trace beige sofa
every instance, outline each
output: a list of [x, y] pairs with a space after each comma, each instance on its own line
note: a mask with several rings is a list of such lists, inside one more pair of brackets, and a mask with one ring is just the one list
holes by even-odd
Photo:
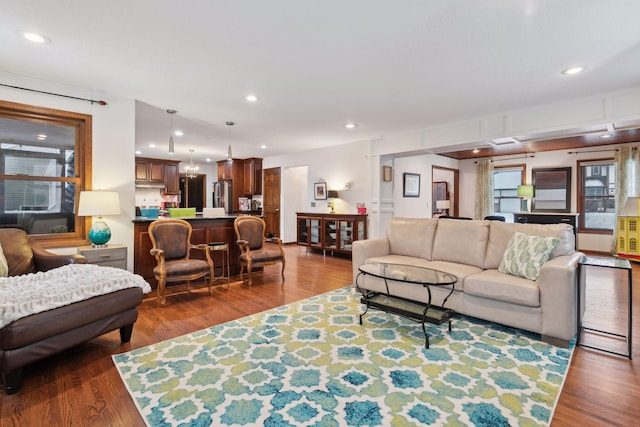
[[[422, 218], [418, 219], [393, 218], [388, 225], [387, 237], [383, 238], [355, 241], [353, 245], [353, 281], [363, 290], [385, 292], [384, 280], [368, 275], [358, 277], [360, 264], [371, 262], [382, 262], [423, 266], [453, 274], [458, 278], [452, 295], [445, 305], [459, 313], [541, 334], [543, 340], [566, 345], [576, 334], [576, 270], [581, 253], [575, 251], [575, 238], [572, 227], [566, 224], [555, 224], [551, 225], [508, 223], [498, 221], [441, 219]], [[497, 271], [510, 241], [515, 232], [546, 237], [559, 237], [559, 242], [548, 259], [541, 267], [536, 281]], [[420, 286], [389, 280], [390, 294], [426, 303], [428, 293]], [[432, 287], [433, 303], [439, 305], [451, 288]]]

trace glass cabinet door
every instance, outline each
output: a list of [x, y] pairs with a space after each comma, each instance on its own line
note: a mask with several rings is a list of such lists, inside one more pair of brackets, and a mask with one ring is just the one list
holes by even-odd
[[305, 218], [298, 218], [297, 225], [297, 242], [301, 244], [308, 244], [309, 235], [308, 230], [309, 223], [309, 219]]
[[333, 220], [325, 219], [324, 222], [324, 248], [330, 250], [336, 249], [337, 245], [337, 221]]
[[353, 221], [349, 220], [343, 220], [339, 222], [340, 232], [340, 249], [351, 250], [353, 239]]
[[320, 229], [321, 219], [309, 219], [309, 228], [310, 238], [309, 243], [312, 245], [321, 246], [321, 238]]
[[365, 221], [364, 219], [361, 219], [357, 220], [357, 240], [362, 240], [366, 238], [366, 226]]

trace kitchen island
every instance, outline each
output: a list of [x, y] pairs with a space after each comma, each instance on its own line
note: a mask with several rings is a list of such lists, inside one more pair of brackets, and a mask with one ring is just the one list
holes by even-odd
[[[201, 216], [182, 218], [190, 223], [193, 230], [190, 243], [195, 244], [218, 242], [224, 242], [229, 244], [229, 259], [231, 275], [239, 275], [240, 269], [239, 256], [240, 252], [236, 242], [236, 238], [233, 225], [235, 218], [241, 215], [231, 215], [219, 217], [207, 218]], [[153, 269], [156, 265], [155, 259], [150, 253], [152, 246], [148, 231], [149, 224], [157, 218], [137, 217], [133, 220], [134, 226], [134, 273], [141, 275], [155, 289], [157, 283], [154, 277]], [[223, 271], [222, 252], [213, 251], [212, 256], [214, 263], [216, 276], [222, 275]], [[197, 251], [192, 251], [192, 257], [203, 257]]]

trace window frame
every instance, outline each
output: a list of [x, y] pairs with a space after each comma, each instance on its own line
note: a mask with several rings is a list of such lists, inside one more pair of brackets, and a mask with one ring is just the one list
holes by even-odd
[[[67, 111], [0, 100], [0, 117], [10, 119], [53, 125], [71, 127], [75, 128], [75, 178], [71, 181], [75, 183], [75, 200], [74, 214], [76, 227], [74, 231], [65, 233], [35, 234], [29, 236], [45, 247], [66, 247], [88, 245], [87, 237], [91, 222], [91, 217], [78, 217], [77, 212], [77, 204], [79, 199], [80, 191], [92, 189], [92, 115]], [[20, 180], [41, 181], [43, 177], [20, 176]], [[13, 176], [1, 174], [0, 181], [4, 182], [8, 178], [12, 180]], [[61, 178], [52, 177], [47, 181], [60, 181]]]
[[[493, 176], [492, 176], [494, 187], [492, 201], [493, 206], [497, 205], [496, 204], [496, 200], [495, 193], [496, 192], [495, 185], [495, 172], [502, 172], [511, 170], [516, 171], [520, 170], [521, 174], [521, 183], [526, 183], [526, 163], [522, 163], [520, 164], [514, 164], [499, 166], [494, 166]], [[516, 197], [514, 198], [521, 199], [520, 197]], [[519, 210], [515, 212], [519, 212]]]
[[[578, 233], [591, 234], [613, 235], [613, 230], [606, 229], [588, 228], [585, 226], [586, 218], [586, 208], [585, 197], [587, 197], [584, 190], [584, 185], [583, 166], [599, 166], [611, 164], [614, 164], [614, 157], [604, 158], [577, 160], [577, 166], [576, 170], [577, 176], [577, 208], [579, 213], [578, 222]], [[613, 197], [615, 203], [615, 194]]]

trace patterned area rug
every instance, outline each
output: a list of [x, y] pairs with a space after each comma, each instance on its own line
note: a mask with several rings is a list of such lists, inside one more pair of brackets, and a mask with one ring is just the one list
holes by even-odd
[[430, 349], [425, 350], [423, 332], [419, 324], [397, 316], [369, 310], [361, 327], [357, 319], [362, 307], [355, 289], [349, 287], [115, 356], [114, 361], [145, 422], [150, 426], [416, 426], [420, 425], [455, 426], [548, 426], [570, 362], [573, 348], [564, 349], [541, 342], [532, 334], [462, 316], [453, 317], [451, 334], [445, 325], [429, 325]]

